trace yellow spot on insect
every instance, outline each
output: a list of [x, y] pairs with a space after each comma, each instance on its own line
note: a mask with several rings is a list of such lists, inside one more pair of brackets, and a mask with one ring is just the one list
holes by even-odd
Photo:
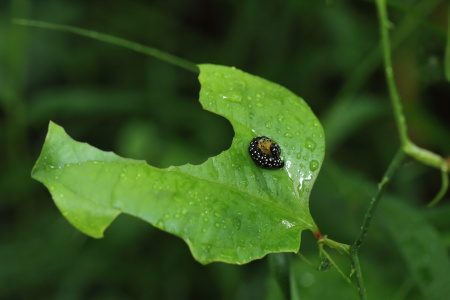
[[272, 156], [272, 153], [270, 149], [273, 142], [271, 139], [265, 138], [261, 138], [258, 142], [258, 148], [264, 153]]

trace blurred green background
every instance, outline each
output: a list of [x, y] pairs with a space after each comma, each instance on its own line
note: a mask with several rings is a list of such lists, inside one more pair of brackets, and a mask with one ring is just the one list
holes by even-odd
[[[112, 225], [100, 241], [88, 238], [70, 226], [58, 211], [45, 188], [30, 178], [30, 173], [44, 140], [49, 120], [63, 126], [73, 138], [126, 157], [146, 160], [149, 164], [160, 167], [189, 163], [198, 164], [228, 148], [234, 133], [226, 119], [202, 110], [198, 102], [199, 84], [195, 74], [132, 51], [72, 34], [13, 25], [12, 18], [27, 18], [76, 26], [121, 37], [171, 53], [197, 63], [210, 63], [234, 66], [285, 86], [306, 100], [324, 125], [327, 141], [327, 157], [311, 198], [312, 214], [323, 234], [344, 243], [352, 244], [360, 227], [369, 199], [399, 144], [388, 98], [378, 47], [379, 36], [375, 4], [371, 1], [313, 1], [199, 0], [115, 1], [7, 0], [0, 3], [0, 299], [279, 299], [281, 295], [264, 259], [240, 266], [217, 263], [203, 266], [193, 260], [184, 242], [137, 219], [122, 214]], [[395, 73], [413, 141], [444, 156], [450, 154], [450, 86], [444, 77], [443, 62], [448, 13], [448, 1], [426, 0], [389, 1]], [[405, 259], [395, 245], [391, 227], [385, 225], [384, 218], [393, 218], [381, 205], [361, 251], [362, 268], [370, 299], [425, 299], [419, 291]], [[450, 246], [450, 204], [447, 197], [433, 211], [424, 208], [441, 186], [439, 172], [411, 161], [396, 177], [390, 189], [390, 198], [410, 208], [437, 232], [448, 250]], [[295, 256], [293, 270], [300, 299], [357, 299], [357, 293], [334, 271], [319, 272]], [[313, 262], [318, 263], [317, 250], [313, 236], [307, 231], [303, 236], [301, 252]], [[349, 273], [349, 260], [336, 254], [335, 258]]]

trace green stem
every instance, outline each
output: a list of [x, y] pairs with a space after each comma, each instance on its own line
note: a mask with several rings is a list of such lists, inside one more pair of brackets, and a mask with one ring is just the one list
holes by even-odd
[[330, 239], [326, 236], [323, 236], [322, 238], [318, 240], [319, 245], [326, 245], [331, 248], [335, 249], [340, 253], [342, 253], [349, 254], [350, 248], [350, 246], [349, 245], [340, 243]]
[[[369, 52], [356, 66], [352, 73], [350, 74], [332, 102], [334, 108], [337, 102], [342, 102], [347, 101], [352, 98], [374, 72], [380, 63], [381, 44], [379, 44]], [[417, 16], [413, 17], [408, 13], [396, 26], [396, 30], [392, 35], [392, 49], [396, 49], [402, 43], [414, 32], [421, 23], [423, 23], [422, 19]], [[421, 13], [423, 19], [436, 9], [436, 8], [443, 0], [424, 0], [415, 5], [412, 11], [416, 11]]]
[[397, 129], [402, 145], [406, 145], [409, 141], [407, 133], [406, 123], [400, 99], [395, 82], [394, 74], [392, 64], [391, 53], [391, 49], [388, 30], [390, 26], [387, 15], [387, 11], [385, 3], [385, 0], [377, 0], [376, 3], [377, 4], [380, 29], [382, 42], [383, 52], [384, 65], [387, 83], [391, 100], [391, 103], [394, 111], [394, 115], [397, 127]]
[[350, 253], [354, 252], [357, 253], [361, 245], [366, 236], [373, 215], [375, 211], [381, 197], [391, 179], [395, 173], [401, 166], [405, 159], [405, 155], [402, 150], [398, 150], [379, 184], [378, 185], [378, 189], [376, 193], [372, 198], [370, 202], [360, 231], [358, 236], [355, 241], [352, 245], [350, 249]]
[[[385, 0], [376, 0], [382, 44], [384, 65], [387, 83], [389, 91], [391, 102], [393, 109], [398, 133], [403, 151], [410, 156], [422, 163], [439, 169], [444, 173], [448, 172], [448, 166], [442, 157], [428, 150], [419, 147], [410, 141], [408, 136], [406, 122], [401, 103], [400, 98], [395, 82], [391, 56], [391, 48], [388, 31], [389, 25]], [[438, 194], [431, 203], [434, 205], [441, 200], [448, 188], [447, 178], [443, 174], [443, 184]]]
[[120, 38], [106, 34], [103, 34], [98, 32], [75, 27], [71, 26], [26, 19], [13, 19], [14, 24], [43, 28], [68, 32], [91, 38], [127, 48], [162, 60], [197, 74], [199, 72], [198, 68], [194, 63], [151, 47], [146, 46]]
[[444, 196], [448, 188], [449, 183], [448, 174], [446, 171], [441, 171], [442, 181], [441, 189], [440, 190], [433, 200], [426, 206], [429, 208], [430, 208], [436, 205]]
[[441, 170], [448, 173], [448, 167], [446, 163], [444, 158], [426, 149], [420, 147], [411, 142], [406, 143], [408, 144], [403, 145], [404, 152], [418, 161], [423, 163], [427, 165]]
[[365, 300], [366, 298], [366, 293], [363, 279], [358, 255], [357, 250], [352, 249], [350, 253], [350, 257], [352, 264], [352, 268], [357, 280], [358, 292], [359, 295], [361, 300]]
[[383, 193], [387, 187], [391, 179], [395, 173], [400, 167], [404, 161], [405, 157], [405, 153], [401, 150], [398, 150], [394, 158], [388, 168], [383, 177], [378, 185], [378, 189], [376, 193], [370, 202], [360, 231], [355, 241], [350, 248], [350, 258], [352, 263], [352, 267], [355, 273], [357, 279], [358, 291], [361, 299], [366, 299], [364, 284], [363, 278], [361, 270], [358, 256], [358, 252], [365, 238], [372, 219], [374, 213]]
[[324, 247], [320, 247], [319, 250], [320, 250], [320, 254], [324, 256], [331, 264], [342, 277], [345, 281], [354, 287], [349, 277], [344, 274], [344, 273], [334, 261], [331, 257], [323, 248]]

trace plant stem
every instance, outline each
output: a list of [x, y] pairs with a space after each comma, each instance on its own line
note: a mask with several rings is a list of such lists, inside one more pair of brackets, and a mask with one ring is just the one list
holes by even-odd
[[377, 3], [379, 22], [382, 42], [384, 63], [386, 78], [390, 96], [392, 106], [394, 111], [394, 115], [397, 127], [397, 129], [402, 145], [406, 145], [409, 141], [407, 133], [406, 123], [400, 99], [395, 82], [393, 70], [392, 66], [391, 51], [388, 29], [390, 26], [387, 16], [387, 11], [385, 3], [385, 0], [376, 0], [376, 5]]
[[[376, 0], [381, 36], [381, 48], [383, 51], [383, 58], [386, 78], [398, 133], [400, 139], [401, 145], [380, 182], [376, 193], [372, 198], [370, 202], [360, 231], [355, 241], [347, 252], [350, 257], [353, 270], [356, 276], [359, 296], [362, 300], [366, 299], [366, 293], [358, 255], [360, 247], [366, 236], [374, 213], [381, 197], [391, 179], [395, 173], [401, 166], [405, 159], [406, 155], [408, 155], [423, 163], [440, 169], [442, 173], [442, 187], [438, 194], [429, 206], [435, 205], [443, 196], [448, 188], [448, 180], [447, 173], [450, 167], [448, 162], [438, 155], [428, 150], [420, 148], [411, 142], [408, 136], [406, 122], [396, 85], [393, 71], [391, 55], [391, 48], [388, 30], [390, 24], [387, 17], [386, 0]], [[338, 249], [337, 244], [323, 236], [319, 241], [332, 247]], [[448, 66], [450, 66], [450, 42], [447, 41], [448, 45], [447, 50]], [[448, 37], [450, 41], [450, 24], [449, 26]], [[342, 93], [348, 92], [344, 87]]]
[[350, 249], [350, 253], [354, 252], [358, 252], [359, 249], [367, 233], [373, 214], [375, 211], [381, 197], [391, 179], [395, 173], [400, 167], [404, 161], [405, 157], [405, 153], [400, 149], [397, 152], [390, 164], [387, 170], [378, 185], [378, 189], [376, 193], [372, 198], [370, 202], [360, 231], [358, 236], [355, 241], [352, 245]]
[[426, 206], [429, 208], [430, 208], [434, 206], [442, 199], [446, 192], [449, 184], [448, 173], [444, 171], [441, 171], [442, 181], [441, 189], [440, 190], [433, 200]]
[[[353, 71], [347, 78], [332, 102], [334, 107], [336, 102], [347, 101], [352, 98], [374, 72], [380, 63], [380, 54], [382, 49], [380, 43], [368, 53], [365, 56], [355, 67]], [[392, 49], [396, 49], [402, 43], [414, 32], [421, 23], [421, 19], [417, 17], [414, 18], [407, 14], [396, 26], [396, 30], [392, 35]], [[429, 14], [435, 10], [438, 5], [443, 1], [441, 0], [423, 0], [416, 5], [415, 5], [412, 11], [416, 11], [421, 13], [423, 18], [426, 18]], [[450, 46], [448, 49], [450, 55]], [[449, 58], [449, 65], [450, 63], [450, 57]]]
[[320, 252], [322, 256], [326, 256], [325, 257], [331, 264], [342, 277], [343, 279], [353, 287], [352, 283], [349, 277], [344, 274], [344, 273], [334, 261], [331, 257], [323, 248], [324, 247], [320, 247]]
[[14, 19], [13, 21], [15, 24], [49, 29], [69, 32], [109, 43], [127, 48], [162, 60], [197, 74], [199, 73], [198, 67], [194, 63], [154, 48], [110, 35], [71, 26], [26, 19]]
[[426, 149], [419, 147], [412, 142], [410, 140], [408, 136], [406, 122], [401, 103], [400, 98], [395, 82], [391, 56], [391, 48], [388, 31], [389, 25], [385, 0], [376, 0], [382, 44], [384, 64], [386, 79], [389, 91], [391, 102], [393, 109], [398, 133], [403, 151], [421, 163], [440, 169], [443, 174], [443, 183], [438, 195], [432, 200], [432, 205], [435, 205], [445, 194], [448, 188], [448, 181], [445, 173], [449, 172], [449, 168], [444, 158]]
[[357, 280], [358, 292], [359, 295], [361, 300], [365, 300], [366, 298], [366, 293], [363, 279], [358, 255], [357, 250], [355, 250], [351, 249], [350, 256], [350, 257], [352, 264], [352, 268], [355, 274]]
[[322, 236], [322, 238], [318, 240], [319, 245], [327, 245], [327, 246], [336, 250], [340, 253], [350, 254], [349, 253], [350, 247], [349, 245], [340, 243], [330, 239], [326, 236]]
[[365, 239], [373, 215], [381, 197], [391, 179], [395, 173], [400, 167], [404, 161], [405, 157], [405, 153], [400, 149], [399, 149], [390, 164], [387, 170], [383, 176], [378, 186], [378, 190], [370, 202], [360, 231], [357, 238], [350, 248], [350, 258], [352, 263], [352, 267], [355, 273], [357, 279], [358, 291], [361, 299], [366, 299], [364, 284], [358, 256], [358, 252], [364, 239]]

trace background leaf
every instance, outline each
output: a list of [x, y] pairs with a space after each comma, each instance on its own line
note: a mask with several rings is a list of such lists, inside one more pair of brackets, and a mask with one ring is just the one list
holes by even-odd
[[[73, 141], [60, 126], [51, 123], [46, 141], [41, 154], [33, 170], [33, 177], [47, 186], [61, 212], [76, 228], [93, 237], [102, 237], [105, 229], [122, 212], [136, 216], [160, 228], [183, 238], [189, 246], [194, 257], [202, 263], [217, 261], [241, 264], [261, 257], [271, 252], [298, 251], [300, 243], [300, 234], [305, 229], [318, 230], [309, 212], [308, 197], [322, 163], [324, 152], [324, 137], [321, 125], [305, 102], [283, 87], [233, 68], [211, 65], [201, 65], [200, 81], [202, 86], [200, 100], [204, 108], [228, 118], [236, 132], [230, 149], [200, 165], [187, 165], [162, 169], [149, 166], [145, 162], [122, 158], [110, 152], [104, 152], [86, 144]], [[248, 145], [253, 136], [267, 135], [281, 144], [285, 167], [279, 170], [267, 170], [254, 165], [248, 153]]]
[[390, 198], [382, 206], [382, 211], [385, 217], [383, 221], [386, 227], [408, 268], [405, 272], [405, 277], [409, 272], [417, 284], [424, 298], [432, 300], [446, 299], [450, 293], [450, 280], [447, 275], [450, 268], [450, 262], [445, 245], [438, 233], [415, 209], [410, 207], [395, 199]]

